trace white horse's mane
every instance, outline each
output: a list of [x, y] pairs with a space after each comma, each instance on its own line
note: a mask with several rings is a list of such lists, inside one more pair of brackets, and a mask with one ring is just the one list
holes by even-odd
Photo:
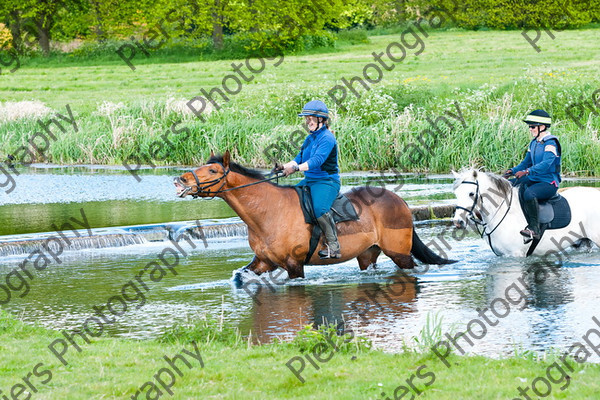
[[476, 179], [478, 175], [485, 175], [491, 182], [495, 186], [499, 189], [507, 196], [512, 190], [512, 186], [510, 182], [506, 179], [498, 175], [491, 172], [486, 172], [482, 170], [483, 167], [470, 166], [462, 168], [459, 172], [452, 172], [456, 178], [453, 187], [454, 191], [461, 183], [470, 178]]

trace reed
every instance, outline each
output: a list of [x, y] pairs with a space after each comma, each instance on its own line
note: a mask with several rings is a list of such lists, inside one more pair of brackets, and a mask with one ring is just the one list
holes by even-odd
[[[335, 49], [335, 57], [325, 54], [290, 56], [278, 67], [264, 72], [244, 87], [242, 93], [209, 114], [202, 121], [186, 110], [185, 102], [198, 94], [199, 87], [216, 87], [230, 66], [231, 60], [175, 64], [166, 62], [146, 65], [134, 73], [125, 66], [52, 67], [44, 70], [36, 64], [24, 67], [13, 75], [5, 76], [6, 85], [0, 92], [7, 101], [36, 100], [36, 112], [14, 119], [0, 117], [0, 159], [26, 144], [37, 127], [39, 112], [45, 105], [60, 113], [68, 102], [77, 112], [79, 131], [62, 133], [45, 154], [38, 156], [38, 160], [65, 164], [78, 163], [120, 164], [134, 156], [144, 159], [150, 148], [178, 120], [191, 131], [188, 138], [175, 137], [159, 156], [148, 159], [146, 164], [165, 165], [198, 165], [207, 159], [211, 150], [221, 152], [230, 148], [236, 161], [252, 167], [270, 167], [273, 160], [264, 150], [270, 146], [278, 146], [275, 158], [284, 162], [293, 157], [300, 146], [289, 143], [292, 132], [301, 127], [296, 114], [305, 102], [313, 98], [323, 99], [331, 106], [333, 128], [339, 142], [342, 171], [395, 169], [418, 172], [445, 172], [475, 163], [497, 172], [518, 164], [530, 139], [521, 117], [535, 108], [544, 108], [555, 118], [552, 133], [560, 138], [564, 149], [563, 170], [568, 174], [600, 176], [600, 147], [599, 143], [600, 107], [591, 96], [600, 86], [600, 79], [586, 60], [590, 53], [589, 40], [597, 30], [561, 31], [560, 52], [547, 51], [543, 64], [516, 32], [472, 32], [456, 31], [432, 32], [427, 51], [386, 75], [384, 80], [356, 98], [349, 94], [341, 110], [325, 94], [342, 77], [350, 78], [360, 71], [370, 53], [395, 39], [395, 35], [370, 37], [371, 44], [360, 43]], [[441, 123], [439, 131], [423, 134], [432, 127], [428, 122], [454, 110], [458, 104], [464, 118], [464, 125], [451, 117], [452, 126]], [[568, 116], [568, 105], [587, 102], [578, 124]], [[315, 77], [314, 83], [306, 84], [301, 73], [306, 65]], [[519, 58], [507, 57], [516, 49], [523, 55]], [[482, 47], [492, 41], [500, 47]], [[490, 64], [499, 67], [490, 72]]]

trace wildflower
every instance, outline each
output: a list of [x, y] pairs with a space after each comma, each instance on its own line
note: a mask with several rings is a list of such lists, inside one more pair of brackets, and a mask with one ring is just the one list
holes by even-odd
[[0, 102], [0, 122], [7, 122], [25, 118], [38, 119], [51, 112], [51, 109], [45, 106], [42, 102], [36, 100], [34, 101], [4, 102], [5, 103]]

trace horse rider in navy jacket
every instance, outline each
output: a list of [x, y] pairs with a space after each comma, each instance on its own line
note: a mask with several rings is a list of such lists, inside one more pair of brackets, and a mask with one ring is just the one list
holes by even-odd
[[312, 100], [305, 105], [302, 111], [298, 116], [304, 116], [306, 124], [310, 132], [296, 157], [291, 161], [282, 166], [284, 174], [287, 176], [297, 171], [303, 171], [305, 177], [297, 186], [310, 186], [313, 208], [318, 224], [324, 234], [327, 244], [326, 249], [319, 251], [318, 255], [323, 259], [330, 258], [341, 258], [341, 253], [337, 235], [336, 226], [330, 211], [332, 205], [340, 190], [340, 180], [338, 162], [338, 148], [336, 138], [328, 128], [328, 120], [329, 116], [327, 107], [322, 101]]
[[543, 110], [534, 110], [524, 120], [528, 125], [533, 138], [529, 145], [526, 155], [520, 164], [506, 171], [504, 177], [514, 175], [517, 179], [512, 182], [514, 186], [519, 185], [526, 185], [523, 193], [524, 207], [528, 225], [519, 233], [525, 237], [524, 243], [529, 243], [532, 239], [540, 239], [539, 215], [539, 207], [538, 200], [547, 200], [555, 195], [561, 180], [560, 174], [561, 166], [561, 147], [557, 137], [550, 134], [551, 119], [549, 114]]

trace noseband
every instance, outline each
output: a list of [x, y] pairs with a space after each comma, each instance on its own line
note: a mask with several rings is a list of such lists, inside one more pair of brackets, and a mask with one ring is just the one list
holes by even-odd
[[[224, 167], [222, 163], [216, 162], [218, 164], [223, 168], [223, 175], [220, 177], [212, 180], [206, 181], [201, 183], [199, 179], [194, 170], [191, 170], [190, 172], [194, 178], [196, 183], [196, 192], [191, 194], [192, 197], [196, 198], [203, 194], [210, 194], [214, 193], [213, 197], [222, 192], [221, 188], [222, 189], [226, 182], [225, 179], [229, 173], [231, 169]], [[212, 191], [208, 188], [215, 186], [220, 182], [222, 182], [220, 187], [216, 191]]]

